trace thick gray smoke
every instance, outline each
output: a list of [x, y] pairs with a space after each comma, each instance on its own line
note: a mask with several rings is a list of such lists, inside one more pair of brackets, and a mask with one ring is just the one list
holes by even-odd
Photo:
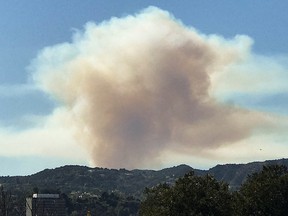
[[61, 101], [73, 118], [76, 137], [91, 154], [94, 165], [108, 167], [123, 167], [130, 168], [147, 166], [161, 162], [161, 152], [166, 149], [171, 149], [192, 154], [232, 143], [248, 137], [252, 132], [258, 121], [255, 115], [242, 110], [218, 103], [209, 94], [211, 84], [210, 79], [211, 75], [238, 61], [249, 51], [250, 41], [247, 37], [239, 36], [231, 40], [226, 40], [218, 36], [209, 36], [203, 35], [191, 28], [186, 27], [166, 12], [156, 8], [149, 8], [139, 14], [122, 18], [115, 18], [97, 25], [93, 23], [88, 23], [83, 32], [76, 32], [71, 43], [67, 43], [45, 48], [33, 63], [35, 80], [44, 90]]

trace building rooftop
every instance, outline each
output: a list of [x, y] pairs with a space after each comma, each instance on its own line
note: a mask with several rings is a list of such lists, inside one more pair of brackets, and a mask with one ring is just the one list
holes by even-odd
[[52, 198], [50, 199], [60, 198], [59, 194], [33, 194], [32, 198]]

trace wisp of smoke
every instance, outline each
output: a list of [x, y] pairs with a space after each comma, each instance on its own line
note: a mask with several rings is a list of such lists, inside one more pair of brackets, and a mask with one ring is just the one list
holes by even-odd
[[217, 102], [209, 93], [211, 85], [211, 76], [245, 57], [249, 51], [251, 40], [245, 36], [237, 36], [230, 40], [214, 35], [207, 36], [190, 27], [185, 26], [166, 11], [151, 7], [138, 14], [121, 18], [114, 18], [109, 21], [98, 24], [90, 23], [86, 24], [84, 30], [76, 32], [71, 43], [65, 43], [43, 49], [32, 64], [34, 81], [44, 90], [60, 101], [65, 106], [73, 120], [76, 139], [90, 152], [91, 158], [95, 165], [100, 166], [117, 168], [122, 167], [130, 168], [147, 166], [160, 163], [162, 150], [168, 149], [191, 154], [202, 154], [205, 150], [233, 143], [249, 136], [258, 124], [258, 116], [249, 112]]

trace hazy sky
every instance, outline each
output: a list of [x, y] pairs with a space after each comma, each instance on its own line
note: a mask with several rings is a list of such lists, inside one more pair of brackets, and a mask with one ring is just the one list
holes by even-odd
[[1, 2], [0, 17], [0, 175], [19, 175], [30, 174], [48, 168], [71, 164], [121, 168], [160, 168], [185, 163], [197, 168], [208, 168], [219, 163], [237, 163], [286, 157], [288, 153], [287, 117], [288, 99], [288, 44], [286, 40], [288, 32], [287, 0], [274, 1], [250, 0], [235, 1], [195, 0], [172, 1], [125, 0], [121, 1], [75, 0], [51, 0], [35, 1], [10, 0]]

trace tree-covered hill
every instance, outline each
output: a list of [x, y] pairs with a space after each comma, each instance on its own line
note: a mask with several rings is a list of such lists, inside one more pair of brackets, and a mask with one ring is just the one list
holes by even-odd
[[288, 159], [280, 159], [278, 160], [269, 160], [262, 162], [253, 162], [245, 164], [234, 164], [218, 165], [208, 170], [208, 173], [214, 176], [217, 180], [227, 182], [230, 186], [230, 188], [234, 189], [238, 189], [245, 181], [248, 176], [249, 175], [253, 173], [261, 171], [263, 166], [268, 165], [283, 165], [288, 166]]
[[256, 162], [245, 164], [234, 164], [218, 165], [208, 170], [198, 170], [186, 165], [181, 165], [156, 171], [154, 170], [132, 170], [120, 169], [94, 168], [83, 166], [72, 165], [51, 169], [46, 169], [33, 175], [27, 176], [0, 177], [0, 184], [13, 193], [30, 193], [36, 190], [40, 190], [40, 192], [60, 192], [77, 196], [85, 194], [93, 196], [101, 195], [104, 191], [109, 193], [113, 192], [127, 196], [132, 196], [140, 198], [145, 188], [154, 186], [160, 183], [164, 183], [173, 184], [178, 178], [193, 170], [196, 175], [204, 175], [208, 173], [214, 176], [218, 180], [225, 181], [233, 188], [239, 188], [242, 183], [244, 182], [248, 175], [261, 170], [263, 165], [273, 164], [288, 165], [288, 159], [281, 159], [262, 162]]
[[[65, 200], [67, 215], [84, 215], [89, 211], [94, 215], [109, 215], [114, 216], [118, 215], [125, 216], [138, 215], [139, 211], [140, 203], [146, 202], [147, 196], [144, 191], [152, 191], [152, 197], [155, 188], [160, 190], [160, 195], [164, 191], [172, 192], [180, 186], [181, 193], [187, 191], [186, 184], [179, 184], [187, 173], [194, 173], [192, 178], [197, 182], [190, 187], [196, 187], [200, 181], [199, 193], [194, 194], [200, 206], [197, 211], [202, 209], [202, 199], [198, 200], [198, 196], [203, 195], [201, 191], [202, 186], [206, 189], [204, 190], [206, 195], [203, 199], [209, 199], [216, 194], [215, 204], [211, 211], [217, 206], [218, 198], [221, 200], [225, 194], [229, 195], [227, 199], [231, 201], [232, 208], [236, 215], [242, 215], [243, 211], [248, 212], [246, 215], [251, 215], [250, 212], [254, 212], [263, 207], [257, 201], [258, 194], [262, 196], [260, 200], [264, 199], [267, 193], [271, 192], [271, 196], [277, 204], [286, 205], [287, 196], [286, 189], [282, 194], [284, 198], [278, 196], [273, 198], [273, 191], [287, 179], [286, 170], [282, 179], [273, 180], [265, 180], [265, 174], [261, 181], [270, 182], [272, 189], [264, 193], [260, 193], [264, 189], [256, 187], [260, 186], [255, 179], [260, 179], [254, 173], [261, 171], [264, 165], [288, 165], [288, 159], [277, 160], [244, 164], [234, 164], [218, 165], [208, 170], [198, 170], [186, 165], [181, 165], [156, 171], [154, 170], [132, 170], [120, 169], [94, 168], [83, 166], [72, 165], [60, 167], [53, 169], [46, 169], [33, 175], [25, 176], [0, 177], [0, 211], [10, 212], [8, 215], [25, 215], [25, 198], [30, 196], [34, 193], [58, 193]], [[253, 209], [243, 202], [252, 198], [256, 198], [255, 205], [259, 205], [259, 208]], [[173, 203], [176, 203], [176, 209], [185, 209], [177, 205], [182, 203], [181, 199], [186, 199], [190, 192], [177, 201], [173, 199]], [[156, 215], [150, 213], [150, 205], [148, 201], [148, 215]], [[255, 189], [258, 190], [257, 194], [249, 193]], [[211, 191], [206, 192], [208, 187], [212, 186]], [[223, 184], [225, 187], [221, 189], [218, 184]], [[225, 202], [220, 201], [226, 206]]]
[[[186, 173], [194, 169], [186, 165], [182, 165], [157, 171], [151, 170], [130, 170], [122, 169], [92, 168], [84, 166], [70, 165], [52, 169], [46, 169], [33, 175], [27, 176], [0, 177], [0, 184], [13, 193], [26, 191], [28, 193], [37, 189], [43, 193], [46, 192], [62, 192], [62, 193], [79, 195], [83, 194], [100, 195], [104, 192], [112, 193], [113, 192], [127, 196], [133, 196], [140, 197], [145, 187], [151, 187], [163, 182], [173, 183], [178, 178], [182, 176]], [[201, 171], [195, 170], [196, 173], [201, 173]]]

